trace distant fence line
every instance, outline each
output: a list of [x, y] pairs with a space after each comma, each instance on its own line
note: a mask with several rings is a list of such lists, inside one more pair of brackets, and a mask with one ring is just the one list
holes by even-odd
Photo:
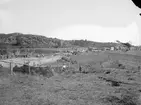
[[[13, 69], [16, 66], [20, 67], [26, 65], [29, 66], [29, 71], [30, 71], [30, 67], [47, 67], [47, 66], [53, 67], [53, 65], [45, 63], [45, 64], [41, 64], [41, 62], [38, 60], [39, 62], [36, 62], [36, 60], [34, 61], [34, 59], [28, 60], [28, 59], [24, 59], [24, 61], [21, 63], [17, 61], [14, 61], [12, 59], [9, 59], [9, 61], [0, 60], [0, 62], [3, 62], [4, 64], [1, 65], [1, 67], [3, 67], [3, 65], [5, 65], [4, 67], [8, 67], [10, 70], [12, 75], [13, 74]], [[50, 58], [51, 60], [60, 59], [60, 57], [59, 58]], [[6, 64], [6, 65], [5, 64]], [[55, 66], [54, 67], [55, 67]]]
[[[22, 65], [20, 66], [27, 65], [29, 68], [28, 67], [29, 71], [30, 74], [30, 70], [31, 64], [30, 66], [30, 61], [27, 61], [23, 63], [21, 63], [10, 61], [0, 61], [1, 62], [7, 63], [9, 66], [8, 66], [12, 76], [13, 74], [13, 68], [18, 65]], [[37, 67], [41, 67], [43, 65], [33, 65], [31, 66]], [[47, 64], [47, 66], [48, 66], [48, 65]]]
[[[13, 73], [14, 64], [16, 67], [17, 64], [23, 66], [24, 65], [28, 65], [30, 67], [29, 63], [27, 62], [23, 64], [21, 63], [10, 61], [0, 61], [1, 62], [8, 63], [9, 64], [9, 68], [11, 72], [11, 76]], [[29, 67], [29, 69], [30, 69], [30, 68]]]
[[[18, 65], [20, 65], [20, 67], [25, 65], [29, 67], [28, 68], [29, 74], [31, 74], [31, 67], [51, 67], [53, 71], [54, 66], [55, 67], [62, 67], [62, 70], [64, 66], [62, 65], [56, 65], [46, 64], [46, 66], [44, 66], [41, 64], [34, 66], [36, 65], [30, 65], [30, 61], [25, 61], [27, 62], [21, 63], [15, 62], [11, 60], [12, 61], [0, 61], [1, 62], [7, 63], [9, 66], [8, 67], [10, 71], [10, 74], [13, 75], [14, 75], [13, 68]], [[67, 66], [70, 67], [70, 65]]]

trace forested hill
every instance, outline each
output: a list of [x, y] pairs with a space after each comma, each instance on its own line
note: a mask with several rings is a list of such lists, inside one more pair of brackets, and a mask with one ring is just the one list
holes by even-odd
[[23, 48], [21, 47], [32, 48], [58, 48], [73, 47], [77, 47], [75, 46], [80, 47], [109, 47], [117, 45], [114, 43], [104, 43], [91, 41], [85, 40], [63, 40], [55, 38], [51, 38], [40, 35], [25, 34], [19, 33], [11, 33], [9, 34], [0, 34], [0, 48], [5, 47], [18, 47]]

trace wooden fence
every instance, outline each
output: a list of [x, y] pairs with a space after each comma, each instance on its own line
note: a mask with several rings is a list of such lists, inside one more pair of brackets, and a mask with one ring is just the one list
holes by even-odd
[[30, 73], [30, 64], [29, 66], [30, 62], [25, 62], [24, 64], [11, 61], [0, 61], [1, 62], [7, 63], [9, 66], [8, 65], [11, 75], [15, 74], [13, 72], [13, 70], [14, 66], [19, 65], [24, 66], [22, 65], [27, 65], [29, 68], [28, 67], [29, 73], [30, 75], [31, 71]]

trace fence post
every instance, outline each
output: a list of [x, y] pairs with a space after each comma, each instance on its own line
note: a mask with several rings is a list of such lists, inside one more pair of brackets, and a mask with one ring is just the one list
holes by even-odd
[[13, 75], [13, 71], [12, 62], [10, 62], [10, 69], [11, 75]]
[[81, 74], [82, 70], [82, 69], [79, 62], [78, 63], [78, 72], [80, 72]]
[[100, 65], [102, 69], [103, 68], [102, 61], [100, 61]]
[[29, 74], [31, 74], [30, 67], [30, 62], [28, 62], [28, 64]]

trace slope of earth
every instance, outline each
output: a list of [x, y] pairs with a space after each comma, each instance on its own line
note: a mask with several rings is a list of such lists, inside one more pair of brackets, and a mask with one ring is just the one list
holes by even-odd
[[98, 62], [102, 61], [100, 62], [107, 60], [108, 59], [108, 55], [104, 53], [95, 53], [91, 52], [93, 53], [89, 52], [91, 53], [83, 53], [79, 55], [72, 55], [71, 57], [72, 59], [77, 61], [81, 63], [84, 63], [92, 61]]
[[132, 61], [140, 63], [141, 61], [141, 56], [139, 55], [134, 54], [130, 54], [127, 52], [105, 52], [104, 54], [108, 55], [110, 58], [111, 59], [124, 60]]
[[[16, 73], [15, 75], [9, 75], [10, 72], [6, 69], [0, 68], [0, 81], [0, 105], [141, 105], [141, 73], [140, 69], [130, 70], [126, 69], [112, 68], [103, 68], [99, 70], [102, 72], [84, 73], [75, 73], [68, 76], [64, 73], [49, 78], [38, 76], [25, 75]], [[126, 60], [130, 62], [125, 62], [127, 63], [131, 63], [130, 61], [132, 61], [132, 66], [133, 65], [135, 65], [136, 59], [137, 58], [131, 55], [103, 53], [98, 54], [100, 55], [94, 56], [94, 54], [87, 55], [82, 59], [80, 56], [80, 61], [84, 59], [84, 61], [85, 65], [87, 62], [91, 63], [91, 61], [99, 62], [100, 61], [104, 62], [108, 61], [107, 56], [110, 55], [110, 61], [113, 57], [114, 60], [118, 60], [123, 61], [122, 57], [125, 56], [124, 60]], [[104, 61], [103, 61], [102, 56], [105, 60]], [[87, 58], [88, 56], [88, 60], [85, 60]], [[133, 61], [132, 57], [135, 59]], [[78, 55], [81, 56], [85, 56], [83, 55]]]
[[141, 56], [141, 51], [128, 51], [127, 54], [138, 55], [136, 56]]

